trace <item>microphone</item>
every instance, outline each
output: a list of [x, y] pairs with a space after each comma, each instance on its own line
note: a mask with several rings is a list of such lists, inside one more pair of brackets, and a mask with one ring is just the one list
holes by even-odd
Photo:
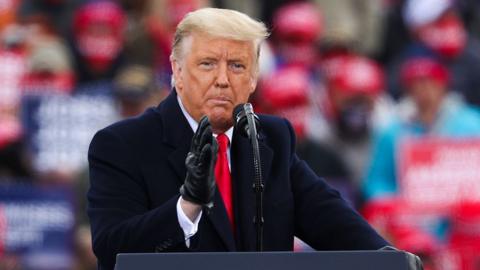
[[[260, 126], [258, 116], [254, 113], [252, 103], [247, 103], [243, 104], [240, 104], [235, 107], [233, 111], [233, 117], [235, 128], [239, 130], [243, 136], [245, 136], [251, 139], [251, 133], [256, 133]], [[251, 132], [252, 129], [255, 129], [255, 131]], [[253, 124], [249, 124], [250, 121]]]
[[253, 153], [254, 182], [252, 187], [255, 194], [256, 208], [255, 215], [253, 219], [253, 222], [256, 229], [256, 243], [257, 251], [263, 251], [263, 226], [264, 222], [263, 211], [263, 191], [264, 187], [262, 175], [260, 155], [260, 149], [258, 141], [258, 135], [257, 130], [260, 126], [258, 117], [254, 114], [252, 105], [250, 103], [246, 103], [235, 106], [233, 113], [233, 119], [235, 123], [235, 128], [244, 136], [248, 137], [252, 147]]

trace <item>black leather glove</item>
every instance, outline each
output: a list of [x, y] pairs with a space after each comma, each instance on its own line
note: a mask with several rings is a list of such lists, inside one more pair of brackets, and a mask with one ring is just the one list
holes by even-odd
[[386, 246], [384, 248], [383, 246], [380, 250], [387, 250], [402, 252], [406, 254], [408, 263], [408, 269], [411, 270], [423, 270], [423, 265], [421, 259], [416, 255], [412, 253], [402, 250], [397, 249], [391, 246]]
[[206, 115], [200, 121], [199, 125], [192, 139], [190, 151], [187, 155], [185, 162], [187, 172], [184, 184], [181, 186], [180, 191], [183, 199], [209, 208], [213, 207], [213, 198], [215, 190], [215, 182], [214, 171], [218, 148], [218, 144], [212, 134], [211, 126]]

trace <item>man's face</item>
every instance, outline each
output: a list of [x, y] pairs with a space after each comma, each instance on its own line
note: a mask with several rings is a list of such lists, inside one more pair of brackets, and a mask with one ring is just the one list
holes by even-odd
[[335, 90], [330, 91], [330, 96], [335, 113], [333, 120], [340, 138], [349, 142], [362, 141], [368, 137], [371, 129], [371, 117], [375, 102], [376, 96], [364, 93], [346, 93], [341, 90]]
[[438, 108], [442, 101], [444, 97], [446, 90], [445, 86], [432, 79], [424, 78], [414, 80], [407, 91], [416, 104], [419, 110], [429, 110]]
[[236, 105], [247, 102], [250, 95], [254, 92], [256, 85], [256, 66], [253, 41], [240, 41], [214, 37], [204, 34], [195, 34], [183, 41], [183, 58], [171, 60], [176, 90], [189, 114], [197, 121], [204, 115], [208, 116], [214, 132], [219, 133], [226, 131], [233, 124], [232, 115], [233, 110]]

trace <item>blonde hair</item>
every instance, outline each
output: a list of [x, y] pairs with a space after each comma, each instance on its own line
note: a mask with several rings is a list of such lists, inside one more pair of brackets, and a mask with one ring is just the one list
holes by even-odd
[[175, 60], [180, 60], [183, 56], [182, 45], [183, 41], [193, 33], [204, 33], [216, 37], [245, 41], [253, 41], [256, 54], [255, 60], [258, 65], [258, 59], [260, 51], [260, 44], [270, 35], [264, 23], [257, 21], [242, 13], [234, 10], [214, 8], [203, 8], [192, 12], [188, 13], [178, 25], [175, 34], [173, 43], [172, 56]]

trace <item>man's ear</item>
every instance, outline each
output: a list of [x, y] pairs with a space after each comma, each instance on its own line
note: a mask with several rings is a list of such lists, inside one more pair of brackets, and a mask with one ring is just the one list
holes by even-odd
[[183, 88], [183, 82], [181, 74], [182, 67], [180, 62], [178, 61], [171, 55], [170, 58], [171, 67], [174, 80], [174, 85], [177, 91], [179, 90], [180, 92]]
[[249, 94], [251, 95], [255, 92], [258, 80], [258, 76], [254, 75], [254, 77], [253, 75], [250, 81], [250, 85]]

